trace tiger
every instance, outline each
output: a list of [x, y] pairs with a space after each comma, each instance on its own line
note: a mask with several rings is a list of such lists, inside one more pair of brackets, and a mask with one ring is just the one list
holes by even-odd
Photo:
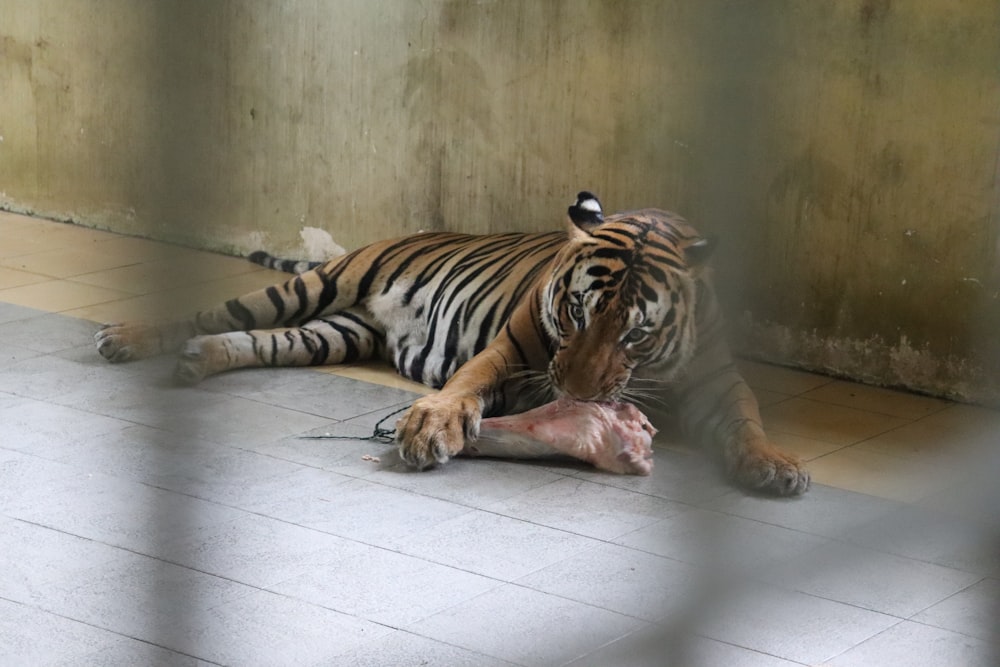
[[704, 446], [734, 484], [753, 492], [785, 496], [805, 493], [811, 476], [798, 458], [775, 447], [765, 433], [754, 394], [741, 375], [730, 352], [708, 262], [716, 244], [678, 215], [655, 207], [605, 215], [597, 196], [582, 190], [568, 209], [564, 231], [475, 235], [447, 232], [427, 232], [380, 241], [321, 263], [280, 260], [260, 250], [249, 259], [265, 266], [295, 273], [289, 279], [176, 321], [106, 324], [94, 335], [100, 355], [116, 363], [179, 350], [175, 378], [190, 385], [214, 374], [238, 368], [341, 364], [376, 358], [387, 359], [402, 376], [440, 390], [417, 399], [396, 423], [395, 443], [404, 462], [421, 470], [444, 464], [477, 437], [483, 417], [518, 413], [564, 396], [581, 401], [630, 401], [667, 413], [687, 440]]

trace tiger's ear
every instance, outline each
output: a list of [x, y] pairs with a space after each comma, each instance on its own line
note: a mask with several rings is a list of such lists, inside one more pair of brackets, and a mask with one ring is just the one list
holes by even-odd
[[709, 259], [717, 246], [717, 239], [714, 237], [700, 238], [684, 246], [684, 251], [686, 264], [693, 273], [698, 274], [705, 268]]
[[573, 224], [570, 228], [571, 237], [581, 232], [588, 236], [598, 226], [604, 222], [602, 207], [597, 197], [587, 191], [580, 191], [577, 196], [576, 201], [567, 210], [569, 219]]

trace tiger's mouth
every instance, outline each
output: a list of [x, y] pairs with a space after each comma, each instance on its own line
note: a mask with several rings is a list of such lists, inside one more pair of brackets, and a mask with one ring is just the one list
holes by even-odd
[[623, 377], [617, 377], [611, 380], [596, 384], [587, 383], [577, 386], [559, 373], [556, 367], [550, 367], [548, 376], [551, 389], [555, 398], [567, 398], [584, 402], [620, 402], [625, 393], [630, 377], [630, 372]]

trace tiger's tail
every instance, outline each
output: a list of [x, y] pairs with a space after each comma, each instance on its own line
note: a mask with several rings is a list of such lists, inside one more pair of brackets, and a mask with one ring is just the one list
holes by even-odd
[[248, 257], [249, 261], [267, 268], [293, 274], [301, 274], [316, 268], [326, 263], [322, 261], [315, 261], [279, 258], [263, 250], [259, 250], [251, 253]]

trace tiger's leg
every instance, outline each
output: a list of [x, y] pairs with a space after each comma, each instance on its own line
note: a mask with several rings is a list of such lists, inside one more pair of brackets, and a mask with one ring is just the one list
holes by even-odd
[[340, 364], [368, 359], [380, 355], [384, 346], [384, 331], [364, 309], [356, 308], [307, 323], [301, 327], [233, 332], [193, 337], [184, 344], [175, 371], [175, 378], [192, 385], [210, 375], [229, 370], [248, 367], [278, 367]]
[[538, 300], [536, 292], [530, 292], [514, 310], [508, 323], [485, 349], [461, 366], [438, 393], [420, 397], [396, 423], [396, 439], [402, 459], [420, 470], [445, 462], [463, 450], [467, 443], [477, 439], [483, 414], [490, 414], [506, 405], [504, 386], [512, 372], [530, 369], [543, 370], [549, 361], [547, 349], [537, 337], [539, 328], [534, 325]]
[[807, 490], [810, 482], [810, 474], [796, 457], [784, 452], [770, 442], [764, 431], [756, 398], [730, 358], [727, 350], [720, 349], [707, 357], [719, 360], [715, 366], [698, 359], [693, 366], [701, 372], [689, 374], [690, 380], [681, 388], [677, 408], [682, 430], [692, 438], [711, 447], [721, 460], [727, 473], [732, 480], [745, 488], [766, 493], [785, 496], [801, 494]]
[[[297, 326], [302, 323], [352, 306], [358, 299], [356, 280], [344, 280], [345, 270], [352, 268], [350, 261], [356, 256], [366, 258], [357, 251], [332, 261], [324, 266], [293, 277], [283, 283], [258, 290], [198, 313], [187, 319], [156, 323], [129, 322], [104, 325], [94, 336], [100, 354], [111, 362], [125, 362], [179, 350], [186, 340], [197, 335]], [[356, 262], [355, 267], [365, 262]]]

